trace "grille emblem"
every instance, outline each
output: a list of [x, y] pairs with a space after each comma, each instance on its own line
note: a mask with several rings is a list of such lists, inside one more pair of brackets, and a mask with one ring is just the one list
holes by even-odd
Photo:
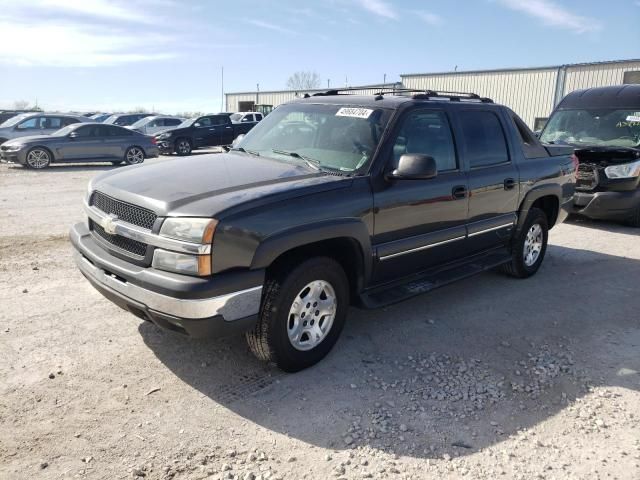
[[118, 216], [113, 214], [109, 214], [104, 220], [103, 224], [102, 226], [106, 233], [113, 235], [116, 234], [116, 228], [117, 224]]

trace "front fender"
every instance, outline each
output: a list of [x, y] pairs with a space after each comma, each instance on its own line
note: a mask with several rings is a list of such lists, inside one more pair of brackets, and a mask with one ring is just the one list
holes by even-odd
[[353, 218], [342, 218], [297, 226], [274, 234], [263, 240], [256, 250], [251, 265], [251, 269], [258, 269], [267, 268], [281, 255], [296, 248], [322, 241], [343, 238], [354, 239], [362, 251], [363, 280], [367, 283], [371, 276], [372, 261], [372, 250], [369, 231], [366, 226], [361, 220]]

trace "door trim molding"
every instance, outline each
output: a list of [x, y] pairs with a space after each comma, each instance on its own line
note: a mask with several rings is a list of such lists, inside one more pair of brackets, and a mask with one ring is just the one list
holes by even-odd
[[384, 261], [392, 258], [432, 248], [449, 243], [460, 240], [465, 239], [466, 235], [461, 236], [445, 240], [433, 243], [410, 249], [383, 256], [379, 258], [380, 261]]

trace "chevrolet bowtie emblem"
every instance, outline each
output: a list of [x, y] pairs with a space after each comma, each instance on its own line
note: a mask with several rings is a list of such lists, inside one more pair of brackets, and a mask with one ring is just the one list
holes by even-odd
[[114, 214], [109, 214], [105, 219], [103, 223], [103, 228], [105, 232], [112, 235], [116, 234], [116, 228], [117, 224], [118, 216]]

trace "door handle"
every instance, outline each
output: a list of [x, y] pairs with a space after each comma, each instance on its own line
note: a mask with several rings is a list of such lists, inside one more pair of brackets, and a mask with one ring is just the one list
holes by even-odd
[[514, 188], [516, 184], [516, 183], [514, 178], [508, 178], [504, 180], [504, 189], [506, 190], [510, 190]]
[[467, 190], [466, 186], [462, 185], [459, 185], [452, 188], [452, 197], [455, 199], [461, 199], [466, 198], [467, 194]]

